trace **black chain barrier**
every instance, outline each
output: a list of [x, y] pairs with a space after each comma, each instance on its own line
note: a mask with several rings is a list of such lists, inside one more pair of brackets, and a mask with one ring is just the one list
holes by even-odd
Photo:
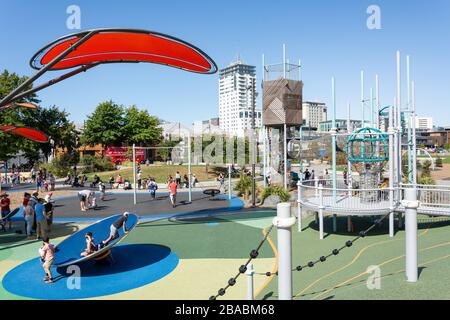
[[[332, 252], [327, 255], [323, 255], [315, 261], [311, 261], [304, 265], [300, 265], [292, 269], [292, 271], [301, 271], [307, 268], [312, 268], [318, 263], [327, 261], [328, 258], [338, 255], [344, 249], [352, 247], [355, 242], [362, 238], [366, 237], [368, 233], [378, 226], [382, 226], [383, 221], [391, 214], [389, 213], [378, 219], [368, 228], [360, 232], [358, 236], [351, 240], [348, 240], [342, 247], [332, 250]], [[220, 296], [224, 296], [228, 288], [234, 286], [238, 277], [247, 271], [247, 267], [250, 262], [258, 256], [259, 250], [267, 239], [270, 233], [273, 229], [274, 225], [272, 225], [269, 229], [265, 236], [256, 249], [252, 250], [250, 253], [250, 257], [245, 264], [239, 267], [239, 272], [234, 277], [229, 279], [227, 286], [219, 289], [217, 294], [210, 297], [209, 300], [216, 300]], [[273, 273], [271, 272], [264, 273], [254, 273], [258, 275], [263, 275], [268, 277], [273, 276], [278, 276], [278, 272]]]
[[256, 249], [252, 250], [250, 253], [250, 257], [245, 264], [240, 266], [239, 268], [239, 272], [233, 277], [228, 280], [228, 284], [223, 288], [219, 289], [217, 294], [210, 297], [209, 300], [215, 300], [220, 296], [224, 296], [226, 292], [227, 289], [235, 285], [236, 283], [237, 278], [242, 274], [243, 274], [247, 271], [247, 267], [248, 265], [252, 260], [257, 258], [259, 254], [259, 251], [262, 246], [267, 239], [274, 227], [274, 225], [271, 225], [263, 239], [259, 244]]
[[[383, 222], [390, 214], [390, 213], [374, 221], [374, 224], [365, 230], [360, 232], [358, 236], [352, 240], [348, 240], [343, 246], [337, 249], [333, 249], [332, 252], [327, 255], [323, 255], [315, 261], [311, 261], [304, 265], [300, 265], [292, 269], [292, 271], [301, 271], [307, 268], [312, 268], [318, 263], [327, 261], [328, 258], [338, 255], [344, 249], [352, 247], [355, 242], [362, 238], [366, 237], [368, 233], [376, 227], [381, 226]], [[274, 273], [270, 272], [264, 273], [254, 273], [260, 275], [264, 275], [268, 277], [275, 275], [278, 275], [278, 272]]]

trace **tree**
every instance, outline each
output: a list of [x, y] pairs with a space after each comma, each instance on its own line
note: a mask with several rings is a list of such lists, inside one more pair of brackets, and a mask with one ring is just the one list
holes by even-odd
[[[64, 150], [69, 154], [73, 153], [77, 146], [77, 132], [74, 123], [68, 119], [69, 115], [66, 111], [62, 110], [55, 106], [53, 106], [47, 109], [39, 109], [34, 112], [29, 125], [44, 132], [49, 136], [53, 143], [53, 146], [50, 142], [43, 144], [37, 144], [37, 148], [41, 150], [47, 160], [49, 156], [50, 156], [53, 148], [60, 148]], [[26, 158], [31, 158], [37, 153], [33, 153], [33, 150], [25, 150]]]
[[[1, 138], [0, 141], [0, 160], [7, 160], [16, 155], [20, 150], [24, 151], [28, 150], [36, 155], [38, 154], [37, 149], [39, 151], [38, 144], [20, 136], [0, 133]], [[0, 125], [32, 126], [33, 122], [32, 120], [36, 110], [23, 109], [17, 108], [19, 109], [10, 109], [0, 112]], [[28, 79], [27, 77], [21, 77], [15, 73], [10, 73], [5, 69], [0, 75], [0, 99], [2, 99], [22, 83]], [[16, 102], [30, 102], [36, 104], [40, 102], [34, 93]], [[25, 90], [31, 89], [32, 85], [28, 85]]]
[[168, 140], [163, 142], [158, 145], [159, 147], [163, 147], [161, 149], [157, 149], [157, 156], [164, 160], [165, 161], [166, 161], [172, 158], [171, 157], [173, 148], [174, 147], [181, 141], [176, 141]]
[[124, 123], [122, 132], [125, 140], [129, 145], [133, 144], [146, 145], [154, 145], [158, 144], [161, 140], [162, 132], [162, 128], [158, 127], [159, 123], [159, 118], [152, 116], [150, 116], [147, 110], [140, 110], [134, 105], [128, 108], [127, 107], [124, 117]]
[[82, 144], [86, 144], [93, 146], [97, 144], [101, 144], [104, 150], [107, 146], [120, 144], [124, 141], [123, 137], [124, 115], [124, 108], [111, 101], [106, 101], [98, 105], [93, 113], [88, 117], [80, 140]]

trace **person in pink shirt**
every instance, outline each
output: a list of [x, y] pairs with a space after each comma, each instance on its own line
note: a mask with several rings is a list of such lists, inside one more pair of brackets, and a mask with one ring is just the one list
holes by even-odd
[[41, 257], [41, 261], [43, 261], [43, 268], [46, 274], [46, 276], [44, 279], [45, 283], [53, 283], [53, 279], [51, 271], [51, 267], [54, 261], [54, 257], [55, 249], [53, 245], [49, 243], [49, 238], [47, 237], [43, 239], [43, 247], [39, 249], [40, 257]]
[[172, 179], [169, 182], [168, 189], [169, 187], [169, 192], [170, 200], [172, 204], [172, 207], [175, 208], [176, 206], [176, 202], [177, 186], [178, 186], [176, 182]]

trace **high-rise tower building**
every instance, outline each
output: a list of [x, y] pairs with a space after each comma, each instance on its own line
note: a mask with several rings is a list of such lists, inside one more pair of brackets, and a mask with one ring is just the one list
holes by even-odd
[[[252, 123], [252, 111], [253, 103], [256, 103], [256, 67], [244, 64], [239, 58], [237, 61], [224, 68], [219, 71], [219, 124], [221, 129], [231, 135], [243, 135], [245, 131], [251, 129]], [[262, 121], [262, 115], [261, 111], [255, 109], [255, 128], [261, 127]]]

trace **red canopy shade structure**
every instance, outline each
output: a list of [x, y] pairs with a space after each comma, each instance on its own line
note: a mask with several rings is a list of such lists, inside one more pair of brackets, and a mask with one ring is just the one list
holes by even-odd
[[38, 130], [26, 127], [10, 126], [0, 126], [0, 132], [8, 132], [16, 134], [37, 142], [42, 143], [46, 143], [48, 140], [48, 136]]
[[[180, 39], [157, 32], [135, 29], [94, 29], [66, 36], [59, 39], [49, 44], [40, 50], [31, 58], [30, 65], [39, 71], [0, 101], [0, 108], [12, 102], [17, 101], [29, 95], [101, 64], [112, 63], [134, 63], [145, 62], [165, 65], [200, 74], [212, 74], [217, 72], [217, 65], [208, 55], [193, 45]], [[73, 70], [59, 77], [26, 91], [24, 89], [48, 71], [64, 70], [73, 68]]]
[[[173, 37], [159, 33], [144, 30], [122, 29], [100, 29], [85, 42], [50, 68], [50, 70], [59, 70], [97, 63], [128, 62], [146, 62], [166, 65], [197, 73], [213, 73], [217, 71], [215, 63], [202, 51], [189, 43]], [[51, 43], [39, 51], [30, 61], [31, 66], [38, 70], [49, 63], [70, 47], [88, 35], [90, 31], [83, 32], [63, 37]]]
[[[36, 74], [29, 78], [0, 101], [0, 111], [13, 107], [19, 106], [29, 108], [33, 108], [32, 104], [14, 104], [15, 101], [19, 101], [29, 95], [101, 64], [112, 63], [134, 63], [145, 62], [165, 65], [200, 74], [212, 74], [217, 72], [217, 65], [208, 55], [193, 45], [174, 37], [152, 31], [133, 29], [94, 29], [66, 36], [59, 39], [49, 44], [37, 52], [32, 58], [30, 62], [31, 67], [37, 70]], [[0, 131], [12, 132], [38, 142], [48, 142], [48, 136], [34, 129], [12, 126], [0, 127]], [[26, 88], [48, 71], [63, 70], [66, 69], [74, 69], [65, 74], [33, 88], [28, 90]]]

